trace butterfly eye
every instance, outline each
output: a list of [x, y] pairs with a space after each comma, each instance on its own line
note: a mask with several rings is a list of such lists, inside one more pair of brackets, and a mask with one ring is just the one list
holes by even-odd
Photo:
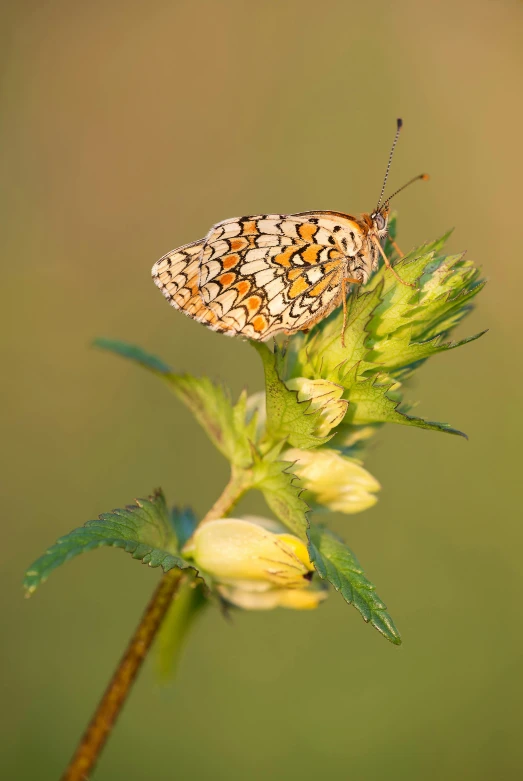
[[384, 228], [385, 224], [385, 220], [382, 214], [380, 213], [376, 213], [373, 218], [375, 223], [378, 230], [382, 230]]

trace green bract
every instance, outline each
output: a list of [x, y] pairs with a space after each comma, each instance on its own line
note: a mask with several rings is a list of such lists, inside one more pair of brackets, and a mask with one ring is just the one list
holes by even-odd
[[[481, 333], [455, 343], [449, 340], [451, 331], [471, 309], [471, 301], [483, 286], [476, 267], [460, 255], [444, 256], [443, 249], [447, 235], [398, 259], [390, 243], [384, 248], [402, 279], [416, 287], [404, 285], [382, 266], [365, 287], [349, 295], [347, 325], [343, 344], [341, 338], [343, 315], [341, 308], [307, 333], [300, 332], [273, 344], [253, 343], [262, 361], [265, 374], [265, 392], [248, 397], [243, 392], [234, 404], [226, 389], [208, 379], [176, 374], [165, 363], [134, 346], [101, 338], [95, 345], [137, 363], [161, 378], [190, 411], [231, 466], [231, 479], [224, 493], [228, 499], [226, 515], [238, 499], [249, 490], [260, 490], [276, 519], [288, 529], [289, 550], [306, 550], [319, 578], [328, 582], [393, 644], [402, 642], [396, 627], [351, 550], [325, 527], [310, 522], [306, 497], [315, 511], [358, 512], [375, 502], [379, 484], [361, 465], [362, 448], [383, 423], [394, 423], [466, 436], [451, 426], [411, 416], [402, 401], [404, 381], [429, 357], [477, 339]], [[190, 541], [197, 524], [190, 511], [168, 513], [162, 493], [158, 493], [123, 510], [116, 510], [64, 536], [28, 570], [25, 585], [30, 594], [58, 565], [82, 551], [103, 545], [121, 547], [151, 566], [185, 569], [183, 599], [162, 631], [163, 668], [170, 666], [164, 655], [176, 654], [180, 644], [169, 640], [169, 627], [189, 626], [192, 614], [214, 595], [221, 602], [233, 593], [235, 604], [276, 603], [292, 606], [299, 601], [270, 592], [270, 600], [252, 596], [254, 586], [241, 580], [219, 584], [209, 573], [198, 569], [198, 556], [188, 560], [181, 552], [195, 550]], [[213, 558], [213, 572], [221, 572], [219, 557]], [[256, 550], [251, 532], [250, 555]], [[250, 525], [235, 521], [240, 530]]]

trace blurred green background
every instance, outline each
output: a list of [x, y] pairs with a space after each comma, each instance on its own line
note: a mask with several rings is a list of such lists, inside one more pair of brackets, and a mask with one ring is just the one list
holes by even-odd
[[420, 373], [410, 397], [422, 400], [418, 413], [465, 429], [471, 441], [392, 425], [383, 431], [366, 464], [384, 486], [378, 506], [359, 516], [334, 518], [334, 525], [356, 551], [403, 634], [404, 646], [393, 648], [335, 594], [315, 613], [238, 614], [231, 626], [211, 612], [194, 630], [175, 686], [162, 690], [148, 661], [97, 771], [96, 780], [160, 778], [235, 779], [485, 779], [521, 777], [521, 603], [521, 343], [523, 266], [520, 259], [523, 4], [514, 0], [359, 2], [91, 2], [54, 0], [5, 5], [2, 29], [2, 343], [2, 645], [2, 779], [54, 779], [62, 771], [160, 574], [111, 549], [91, 553], [58, 571], [30, 602], [23, 600], [20, 582], [25, 567], [62, 533], [161, 484], [172, 502], [189, 503], [202, 514], [217, 496], [227, 476], [226, 464], [186, 412], [155, 378], [88, 346], [100, 334], [134, 341], [182, 369], [257, 390], [262, 382], [259, 361], [248, 344], [213, 334], [170, 308], [150, 281], [150, 267], [166, 250], [203, 236], [213, 222], [240, 214], [318, 209], [368, 211], [376, 202], [397, 115], [406, 121], [392, 170], [390, 189], [426, 169], [432, 182], [413, 187], [398, 198], [400, 244], [405, 250], [456, 225], [449, 249], [466, 249], [491, 280], [459, 335], [491, 328], [481, 341], [432, 360]]

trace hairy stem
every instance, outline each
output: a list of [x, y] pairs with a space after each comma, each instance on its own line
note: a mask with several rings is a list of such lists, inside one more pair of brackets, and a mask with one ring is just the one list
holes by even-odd
[[[183, 578], [182, 571], [173, 569], [163, 575], [121, 660], [63, 776], [61, 781], [87, 781], [114, 726], [132, 686]], [[233, 473], [230, 480], [221, 495], [203, 519], [202, 523], [225, 516], [229, 512], [248, 487], [248, 480], [244, 473]]]

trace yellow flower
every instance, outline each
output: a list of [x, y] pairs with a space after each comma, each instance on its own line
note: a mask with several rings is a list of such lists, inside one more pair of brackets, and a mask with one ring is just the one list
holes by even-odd
[[303, 486], [310, 494], [314, 504], [326, 507], [331, 510], [351, 514], [361, 511], [375, 504], [377, 500], [375, 493], [380, 490], [380, 484], [358, 461], [347, 457], [335, 450], [326, 447], [314, 450], [291, 449], [286, 451], [283, 456], [286, 461], [296, 462], [291, 470], [301, 481]]
[[268, 610], [278, 607], [282, 607], [301, 610], [312, 609], [316, 608], [327, 596], [326, 590], [311, 589], [277, 589], [273, 588], [257, 591], [250, 586], [240, 585], [220, 584], [218, 589], [224, 599], [237, 607], [250, 610]]
[[207, 522], [199, 526], [184, 548], [183, 555], [193, 559], [200, 568], [212, 576], [221, 595], [232, 604], [248, 609], [269, 609], [279, 606], [300, 609], [315, 608], [325, 596], [325, 592], [312, 587], [311, 580], [314, 570], [305, 545], [298, 537], [288, 533], [275, 533], [266, 528], [264, 522], [231, 518], [227, 518]]
[[328, 435], [331, 429], [339, 425], [347, 412], [348, 401], [341, 398], [344, 391], [343, 387], [327, 380], [319, 379], [313, 380], [301, 377], [288, 380], [286, 384], [289, 389], [297, 391], [299, 401], [310, 401], [309, 412], [320, 410], [321, 421], [316, 432], [317, 437], [323, 437]]

